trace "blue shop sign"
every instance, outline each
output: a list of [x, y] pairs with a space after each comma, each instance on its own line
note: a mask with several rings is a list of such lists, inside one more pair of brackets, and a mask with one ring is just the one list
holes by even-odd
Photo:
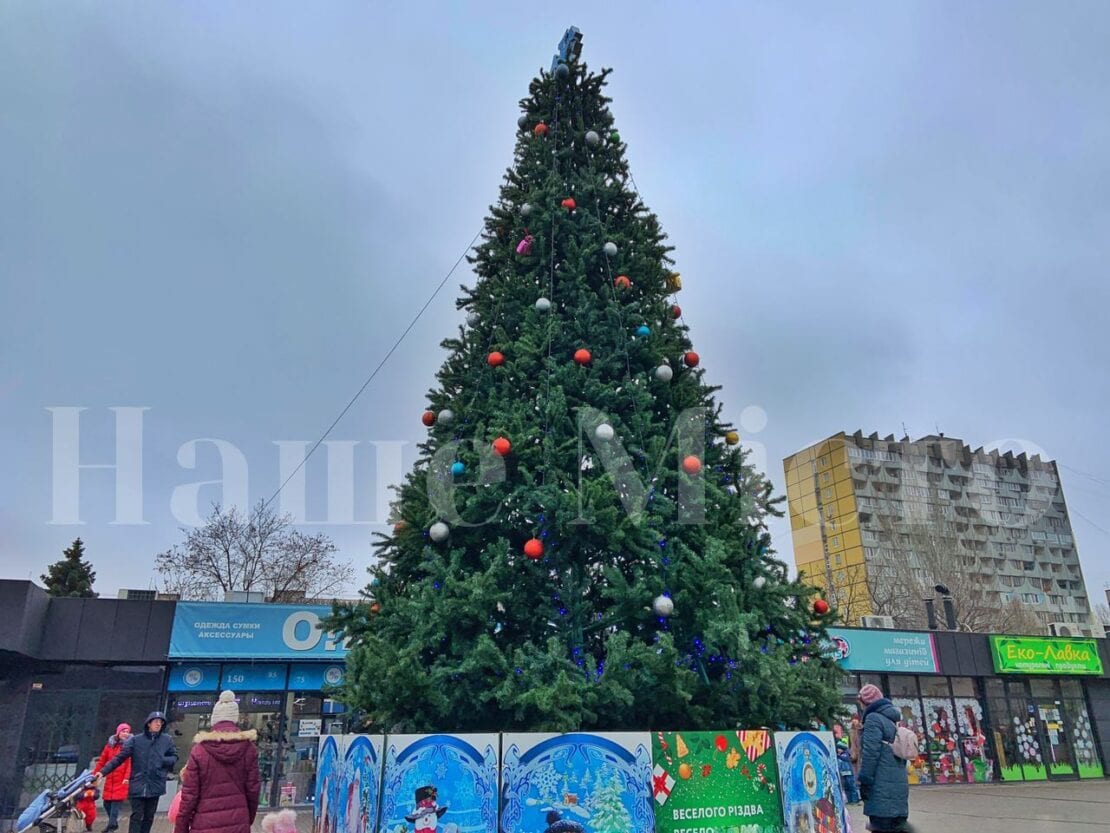
[[205, 692], [218, 690], [220, 681], [220, 670], [217, 664], [180, 664], [171, 667], [168, 682], [168, 690], [172, 692], [185, 692], [190, 691]]
[[289, 689], [297, 691], [320, 691], [327, 687], [337, 686], [343, 682], [345, 669], [343, 664], [312, 663], [314, 664], [295, 664], [291, 667], [289, 677]]
[[933, 634], [890, 630], [859, 630], [828, 628], [832, 644], [832, 650], [842, 668], [848, 671], [871, 671], [876, 672], [937, 674], [940, 670]]
[[300, 605], [177, 602], [168, 654], [171, 658], [340, 659], [346, 655], [346, 643], [320, 628], [321, 621], [331, 615], [331, 608], [323, 605], [306, 606]]
[[283, 664], [266, 663], [260, 664], [241, 664], [224, 664], [221, 680], [221, 687], [238, 691], [282, 691], [286, 689], [287, 666]]

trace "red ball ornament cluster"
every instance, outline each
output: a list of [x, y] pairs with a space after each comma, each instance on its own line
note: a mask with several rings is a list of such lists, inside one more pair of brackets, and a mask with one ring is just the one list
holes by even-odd
[[700, 362], [700, 357], [698, 353], [694, 351], [687, 351], [683, 357], [683, 361], [686, 366], [692, 368], [697, 366]]
[[499, 456], [504, 457], [510, 453], [512, 448], [511, 442], [506, 437], [498, 437], [493, 441], [492, 446], [493, 451]]
[[819, 598], [813, 602], [813, 610], [816, 615], [823, 616], [829, 612], [830, 608], [829, 604], [825, 599]]
[[427, 411], [422, 414], [421, 420], [424, 425], [430, 427], [434, 425], [436, 421], [436, 414], [432, 411]]
[[562, 199], [561, 206], [569, 212], [573, 212], [576, 208], [576, 201], [572, 198], [568, 198]]
[[696, 455], [689, 455], [682, 460], [682, 467], [685, 472], [690, 475], [696, 475], [702, 470], [702, 462]]
[[592, 359], [590, 351], [584, 348], [581, 348], [575, 351], [573, 358], [576, 363], [580, 365], [586, 365], [590, 363]]
[[671, 308], [671, 316], [676, 320], [680, 318], [682, 314], [681, 306], [677, 305], [673, 305]]
[[498, 351], [494, 351], [488, 354], [487, 361], [488, 365], [492, 367], [499, 367], [505, 364], [505, 358], [504, 354]]
[[614, 280], [615, 287], [622, 290], [626, 290], [631, 288], [632, 284], [627, 275], [619, 275]]
[[536, 560], [540, 559], [544, 553], [544, 546], [541, 540], [537, 538], [531, 538], [523, 545], [523, 552], [529, 559]]
[[542, 137], [546, 136], [548, 132], [548, 128], [546, 124], [540, 121], [534, 128], [533, 133], [538, 137]]

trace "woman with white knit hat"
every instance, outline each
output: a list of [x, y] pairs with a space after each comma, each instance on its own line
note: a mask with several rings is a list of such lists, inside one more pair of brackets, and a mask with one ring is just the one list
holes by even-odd
[[213, 708], [210, 731], [197, 733], [187, 764], [188, 774], [181, 787], [181, 800], [175, 825], [175, 833], [248, 833], [257, 813], [260, 785], [255, 730], [241, 731], [238, 725], [239, 709], [235, 692], [224, 690]]

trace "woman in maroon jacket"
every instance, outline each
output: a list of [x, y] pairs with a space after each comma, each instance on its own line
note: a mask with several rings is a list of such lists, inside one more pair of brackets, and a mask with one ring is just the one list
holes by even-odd
[[[120, 805], [129, 799], [129, 781], [132, 761], [128, 759], [107, 776], [102, 789], [102, 800], [108, 816], [108, 824], [104, 833], [117, 830]], [[94, 774], [99, 774], [101, 769], [120, 752], [124, 743], [131, 736], [131, 726], [125, 722], [117, 726], [116, 733], [109, 738], [94, 767]]]
[[260, 782], [255, 730], [240, 731], [238, 727], [239, 712], [234, 692], [223, 691], [212, 712], [212, 731], [197, 733], [187, 764], [188, 777], [181, 786], [181, 798], [174, 833], [248, 833], [256, 815], [259, 800]]

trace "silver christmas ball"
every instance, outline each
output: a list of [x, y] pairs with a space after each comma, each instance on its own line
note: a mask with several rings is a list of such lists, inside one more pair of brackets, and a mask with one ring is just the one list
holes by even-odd
[[669, 382], [673, 377], [673, 369], [668, 365], [660, 365], [655, 370], [654, 374], [656, 379], [663, 382]]
[[552, 304], [550, 300], [545, 297], [540, 297], [535, 303], [535, 308], [538, 312], [545, 313], [551, 310]]
[[523, 129], [527, 126], [529, 119], [527, 114], [522, 114], [518, 119], [518, 127]]
[[532, 211], [532, 207], [530, 203], [523, 203], [520, 208], [520, 212], [523, 217], [529, 217]]
[[446, 426], [451, 424], [454, 420], [455, 415], [451, 409], [444, 409], [439, 412], [437, 416], [437, 424]]
[[562, 80], [567, 80], [570, 76], [570, 71], [569, 66], [565, 63], [559, 63], [556, 67], [554, 74], [557, 79]]
[[615, 435], [614, 427], [607, 423], [602, 423], [595, 428], [595, 435], [599, 440], [606, 441], [612, 440]]
[[653, 600], [652, 607], [655, 614], [661, 617], [668, 617], [673, 613], [674, 607], [673, 599], [663, 595], [659, 595]]
[[450, 533], [450, 529], [446, 523], [441, 521], [433, 524], [429, 529], [429, 536], [433, 542], [441, 542], [447, 539]]
[[585, 142], [591, 147], [597, 147], [600, 143], [600, 136], [596, 131], [590, 130], [585, 135]]
[[752, 583], [754, 589], [759, 590], [763, 589], [766, 584], [767, 579], [763, 576], [757, 576]]
[[603, 250], [606, 256], [611, 257], [615, 257], [618, 251], [617, 245], [614, 242], [610, 241], [604, 244]]
[[476, 326], [480, 321], [480, 315], [475, 311], [471, 311], [473, 312], [468, 313], [466, 319], [468, 325], [472, 326]]

